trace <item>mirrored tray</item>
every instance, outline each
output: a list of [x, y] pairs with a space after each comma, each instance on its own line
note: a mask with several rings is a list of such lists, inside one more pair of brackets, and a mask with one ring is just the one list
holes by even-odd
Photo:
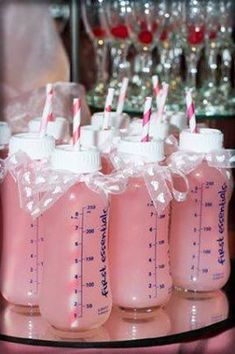
[[25, 308], [15, 306], [7, 303], [2, 299], [1, 306], [0, 339], [12, 342], [45, 346], [67, 347], [90, 348], [116, 348], [153, 346], [173, 343], [197, 339], [210, 335], [219, 333], [235, 325], [235, 303], [234, 299], [235, 289], [235, 263], [233, 260], [231, 278], [223, 291], [217, 291], [206, 294], [201, 293], [197, 294], [190, 292], [180, 292], [174, 291], [168, 303], [162, 308], [157, 308], [147, 312], [127, 312], [117, 308], [113, 308], [110, 318], [101, 328], [86, 333], [74, 334], [56, 331], [45, 321], [35, 309], [26, 311]]

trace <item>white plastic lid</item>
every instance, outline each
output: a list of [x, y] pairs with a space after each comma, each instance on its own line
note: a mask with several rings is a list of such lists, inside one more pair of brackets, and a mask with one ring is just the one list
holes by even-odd
[[[169, 129], [170, 131], [169, 123], [165, 120], [161, 120], [157, 119], [156, 115], [152, 115], [151, 118], [149, 135], [155, 139], [160, 139], [164, 140], [165, 139], [169, 136]], [[138, 135], [140, 136], [142, 132], [143, 127], [142, 129], [143, 120], [140, 118], [134, 118], [131, 122], [128, 129], [128, 134], [132, 136], [133, 135]]]
[[142, 131], [142, 126], [143, 122], [141, 118], [134, 117], [136, 118], [131, 119], [128, 129], [128, 134], [131, 135], [140, 135]]
[[46, 136], [41, 138], [38, 134], [34, 133], [20, 133], [22, 134], [17, 134], [12, 136], [9, 142], [9, 155], [11, 155], [19, 151], [22, 151], [28, 154], [31, 159], [36, 160], [44, 159], [49, 157], [53, 151], [55, 147], [55, 142], [54, 138], [50, 136]]
[[163, 140], [152, 140], [148, 142], [141, 142], [139, 136], [130, 136], [128, 137], [124, 137], [126, 138], [120, 140], [119, 144], [117, 145], [117, 149], [119, 153], [128, 154], [128, 158], [132, 161], [137, 161], [139, 157], [143, 157], [146, 159], [145, 161], [150, 163], [153, 162], [161, 161], [165, 158], [164, 153], [164, 144]]
[[99, 151], [96, 149], [82, 149], [79, 151], [75, 151], [72, 145], [60, 145], [55, 148], [51, 158], [52, 167], [57, 170], [64, 170], [79, 174], [80, 173], [92, 173], [97, 171], [101, 169], [101, 160]]
[[[58, 117], [53, 121], [49, 121], [47, 127], [47, 135], [53, 136], [56, 140], [67, 140], [69, 137], [69, 121], [62, 117]], [[38, 133], [40, 129], [41, 119], [41, 117], [37, 117], [29, 122], [28, 125], [29, 132], [31, 132]]]
[[180, 150], [191, 151], [201, 153], [206, 153], [214, 150], [218, 150], [223, 148], [223, 139], [224, 137], [221, 131], [216, 129], [204, 128], [199, 128], [199, 132], [197, 133], [191, 133], [189, 129], [185, 130], [184, 130], [180, 133], [179, 142], [179, 148]]
[[[115, 112], [110, 112], [110, 126], [115, 128], [118, 129], [124, 129], [128, 127], [129, 126], [130, 118], [126, 113], [118, 114]], [[97, 129], [102, 129], [103, 126], [104, 114], [103, 112], [96, 112], [98, 113], [94, 113], [91, 118], [91, 125]]]
[[0, 122], [0, 146], [7, 145], [8, 145], [11, 135], [11, 131], [9, 126], [8, 123], [4, 122]]
[[181, 130], [186, 129], [188, 125], [187, 120], [186, 114], [183, 112], [179, 112], [175, 113], [171, 113], [173, 114], [170, 116], [170, 124], [181, 131]]
[[82, 126], [81, 129], [80, 141], [82, 146], [86, 148], [94, 148], [94, 147], [102, 151], [103, 152], [109, 152], [110, 150], [111, 145], [115, 138], [119, 136], [120, 134], [119, 130], [112, 128], [105, 130], [97, 129], [90, 125], [86, 125], [88, 126]]

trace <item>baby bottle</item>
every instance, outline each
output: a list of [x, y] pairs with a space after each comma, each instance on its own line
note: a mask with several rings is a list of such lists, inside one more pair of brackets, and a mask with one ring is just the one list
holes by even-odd
[[[109, 270], [107, 249], [108, 215], [109, 204], [107, 198], [102, 193], [94, 192], [79, 178], [43, 215], [43, 224], [47, 233], [45, 243], [44, 266], [42, 286], [40, 301], [40, 312], [50, 325], [60, 331], [71, 332], [87, 331], [100, 326], [106, 321], [110, 314], [112, 303], [109, 281]], [[99, 151], [95, 150], [83, 150], [75, 151], [71, 145], [61, 145], [56, 148], [51, 160], [54, 174], [64, 173], [74, 175], [94, 173], [101, 168]]]
[[[1, 292], [4, 298], [9, 302], [13, 304], [25, 306], [37, 306], [40, 287], [43, 262], [43, 250], [44, 232], [41, 227], [41, 222], [40, 217], [35, 220], [20, 207], [20, 201], [17, 184], [12, 175], [8, 172], [1, 186], [1, 195], [3, 210], [2, 209], [3, 225], [3, 242], [1, 262]], [[48, 136], [41, 138], [37, 135], [32, 133], [23, 133], [12, 136], [9, 143], [9, 156], [21, 151], [26, 153], [32, 160], [38, 160], [48, 158], [54, 148], [54, 139]]]
[[[174, 200], [172, 203], [170, 237], [170, 255], [172, 276], [174, 285], [178, 288], [194, 291], [212, 291], [222, 288], [228, 280], [230, 272], [230, 265], [228, 245], [228, 235], [227, 224], [228, 204], [231, 196], [232, 188], [232, 176], [231, 171], [214, 166], [208, 164], [206, 157], [208, 153], [214, 154], [223, 148], [223, 135], [219, 130], [211, 129], [199, 129], [199, 133], [192, 133], [188, 130], [184, 130], [180, 135], [179, 146], [180, 152], [175, 153], [176, 157], [172, 156], [172, 161], [181, 164], [186, 157], [191, 167], [187, 175], [189, 186], [189, 191], [188, 198], [180, 204]], [[193, 163], [201, 156], [199, 163], [193, 168]]]
[[[166, 206], [163, 212], [159, 212], [155, 207], [151, 198], [142, 173], [135, 173], [140, 161], [144, 161], [142, 166], [142, 170], [147, 170], [149, 163], [157, 164], [164, 159], [164, 148], [162, 140], [156, 141], [140, 142], [138, 137], [128, 137], [121, 140], [117, 146], [118, 154], [122, 155], [128, 168], [132, 166], [133, 172], [128, 179], [126, 190], [120, 194], [111, 196], [110, 224], [109, 234], [110, 238], [109, 246], [110, 254], [111, 286], [114, 304], [122, 308], [148, 311], [149, 308], [159, 306], [165, 303], [168, 299], [170, 295], [172, 284], [169, 268], [168, 245], [169, 205]], [[156, 176], [155, 184], [159, 183]]]
[[170, 299], [165, 308], [166, 312], [168, 313], [171, 320], [172, 326], [172, 332], [177, 333], [194, 330], [196, 329], [205, 327], [224, 320], [228, 318], [229, 307], [227, 297], [222, 291], [218, 290], [216, 291], [203, 293], [189, 292], [173, 291], [172, 295]]
[[[69, 124], [68, 120], [62, 117], [55, 117], [57, 118], [53, 121], [49, 121], [47, 127], [47, 135], [52, 136], [55, 140], [57, 145], [60, 144], [64, 143], [69, 142], [70, 136], [70, 131]], [[41, 117], [37, 117], [37, 118], [31, 120], [28, 124], [28, 126], [29, 132], [38, 133], [40, 129], [41, 121]]]
[[81, 126], [81, 134], [80, 138], [81, 144], [84, 148], [94, 148], [98, 149], [101, 153], [101, 158], [102, 170], [101, 170], [104, 174], [108, 174], [112, 172], [113, 168], [112, 162], [110, 160], [109, 155], [113, 142], [119, 137], [120, 133], [118, 129], [111, 127], [107, 129], [103, 129], [95, 127], [91, 125]]
[[7, 157], [8, 153], [8, 146], [11, 135], [11, 131], [8, 124], [5, 122], [0, 122], [0, 159], [4, 159]]

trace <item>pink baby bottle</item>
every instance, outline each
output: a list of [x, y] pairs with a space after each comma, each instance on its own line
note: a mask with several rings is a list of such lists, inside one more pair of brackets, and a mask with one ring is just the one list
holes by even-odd
[[[112, 302], [109, 281], [109, 269], [107, 249], [109, 202], [103, 193], [92, 190], [78, 177], [76, 182], [43, 214], [43, 224], [46, 232], [43, 279], [40, 300], [40, 312], [50, 325], [60, 331], [69, 332], [76, 332], [87, 331], [100, 326], [108, 319], [111, 310]], [[61, 145], [56, 148], [52, 156], [52, 173], [59, 174], [64, 173], [74, 176], [85, 175], [96, 172], [101, 168], [100, 155], [97, 150], [83, 150], [75, 151], [71, 145]]]
[[[111, 196], [110, 223], [109, 233], [110, 237], [109, 247], [110, 253], [111, 285], [113, 299], [113, 303], [121, 308], [147, 311], [151, 308], [164, 304], [169, 298], [171, 292], [172, 282], [169, 269], [169, 254], [168, 239], [169, 217], [169, 203], [164, 210], [159, 212], [156, 208], [151, 198], [142, 173], [135, 173], [139, 166], [142, 162], [142, 171], [147, 171], [149, 164], [157, 164], [164, 159], [164, 150], [163, 141], [158, 141], [140, 142], [138, 137], [128, 137], [120, 141], [117, 147], [118, 154], [124, 158], [127, 167], [133, 168], [133, 173], [129, 176], [126, 190], [121, 194]], [[156, 176], [155, 185], [161, 183]]]
[[[51, 136], [54, 138], [57, 145], [69, 142], [70, 138], [70, 131], [69, 122], [66, 118], [60, 117], [56, 117], [54, 121], [49, 121], [47, 125], [47, 135]], [[39, 117], [32, 119], [28, 124], [28, 128], [29, 132], [38, 133], [40, 130], [41, 121], [41, 117]]]
[[[216, 149], [222, 151], [223, 145], [223, 135], [219, 130], [211, 129], [199, 129], [199, 133], [192, 133], [188, 130], [183, 131], [180, 135], [179, 146], [180, 152], [177, 152], [175, 157], [172, 157], [172, 162], [182, 166], [185, 157], [190, 167], [187, 176], [189, 184], [189, 192], [187, 200], [181, 203], [174, 201], [172, 203], [170, 237], [170, 257], [173, 282], [176, 287], [186, 290], [203, 292], [216, 290], [222, 288], [228, 280], [230, 273], [230, 265], [228, 245], [228, 227], [227, 222], [228, 206], [232, 190], [232, 176], [230, 170], [224, 169], [208, 164], [206, 156], [209, 154], [216, 156]], [[199, 163], [193, 167], [194, 162], [199, 158]]]
[[113, 171], [113, 166], [111, 161], [109, 157], [109, 154], [111, 150], [112, 145], [116, 139], [118, 139], [120, 132], [118, 129], [111, 127], [107, 129], [98, 128], [92, 125], [81, 126], [81, 137], [80, 135], [81, 145], [85, 148], [94, 148], [98, 149], [101, 153], [102, 172], [105, 174], [109, 174]]
[[[17, 183], [11, 174], [8, 172], [1, 186], [1, 197], [3, 208], [3, 241], [1, 263], [1, 292], [4, 298], [9, 302], [13, 304], [25, 306], [38, 306], [38, 299], [40, 288], [43, 263], [43, 250], [44, 232], [41, 227], [40, 217], [35, 220], [20, 207], [20, 202]], [[32, 133], [23, 133], [12, 136], [9, 143], [9, 156], [21, 151], [26, 153], [32, 160], [38, 161], [49, 157], [54, 147], [54, 139], [48, 136], [41, 138], [37, 135]]]

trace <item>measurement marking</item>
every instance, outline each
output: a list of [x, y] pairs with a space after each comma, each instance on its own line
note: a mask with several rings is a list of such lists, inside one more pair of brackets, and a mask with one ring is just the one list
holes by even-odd
[[83, 245], [84, 229], [84, 210], [87, 208], [82, 208], [82, 212], [81, 217], [82, 215], [81, 222], [81, 316], [79, 317], [83, 317]]
[[36, 221], [36, 295], [38, 292], [38, 285], [39, 277], [38, 270], [39, 272], [38, 266], [39, 246], [38, 241], [39, 243], [39, 218], [37, 218]]
[[154, 243], [155, 255], [154, 259], [155, 271], [155, 297], [157, 297], [157, 269], [156, 271], [157, 267], [157, 218], [158, 216], [156, 212], [155, 217], [156, 215], [155, 220], [155, 234]]
[[197, 277], [199, 277], [200, 268], [200, 264], [201, 244], [201, 232], [203, 228], [202, 227], [202, 216], [203, 198], [203, 184], [202, 182], [200, 189], [200, 202], [199, 223], [198, 238], [199, 236], [198, 245], [199, 246], [198, 253], [197, 271]]

